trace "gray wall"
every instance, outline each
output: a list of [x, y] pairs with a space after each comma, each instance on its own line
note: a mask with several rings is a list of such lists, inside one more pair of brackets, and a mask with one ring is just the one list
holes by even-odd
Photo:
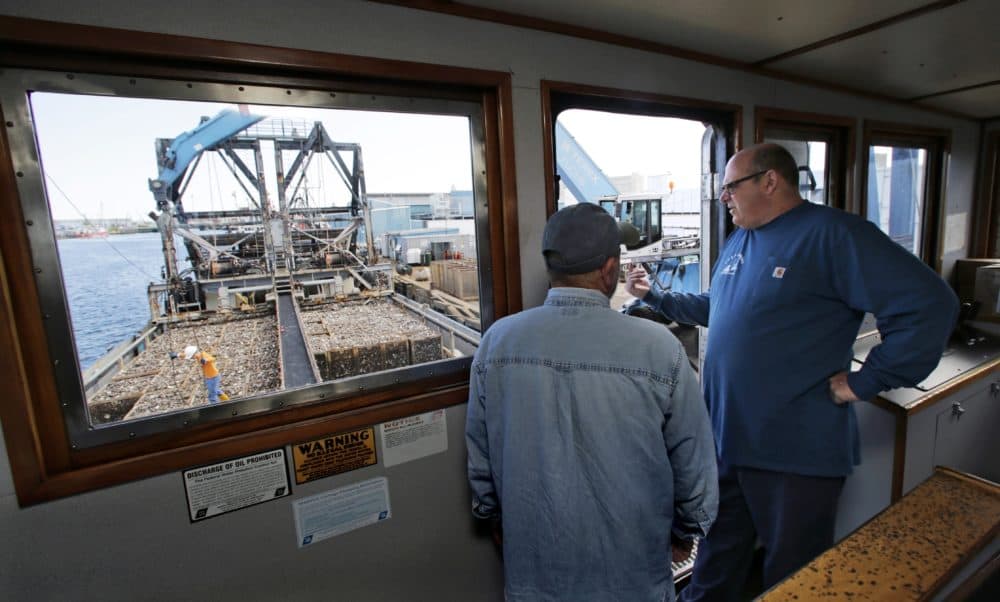
[[[19, 510], [6, 461], [0, 461], [0, 589], [7, 600], [486, 600], [498, 598], [502, 588], [499, 563], [489, 540], [474, 536], [464, 478], [463, 407], [449, 409], [449, 452], [392, 468], [373, 467], [295, 488], [295, 499], [383, 473], [388, 476], [394, 516], [392, 520], [299, 550], [296, 545], [289, 497], [192, 525], [187, 520], [180, 474], [171, 474]], [[62, 0], [4, 0], [0, 14], [287, 47], [507, 71], [512, 74], [517, 184], [524, 303], [529, 307], [542, 302], [547, 282], [537, 255], [545, 213], [539, 80], [547, 79], [740, 104], [744, 109], [744, 144], [751, 143], [754, 104], [823, 113], [861, 115], [866, 118], [952, 129], [953, 160], [948, 173], [947, 213], [968, 220], [980, 130], [975, 123], [656, 54], [550, 34], [385, 5], [351, 1], [269, 0], [148, 2], [144, 0], [104, 0], [98, 3], [73, 3]], [[945, 258], [946, 273], [955, 258], [965, 257], [966, 230]]]
[[[488, 535], [477, 535], [465, 478], [464, 405], [447, 410], [448, 451], [388, 468], [379, 465], [293, 487], [293, 495], [191, 524], [180, 471], [22, 509], [17, 506], [4, 445], [0, 464], [0, 598], [10, 602], [123, 601], [391, 601], [502, 600], [502, 571], [499, 555]], [[292, 501], [378, 476], [387, 477], [392, 515], [390, 519], [299, 549], [293, 513]]]

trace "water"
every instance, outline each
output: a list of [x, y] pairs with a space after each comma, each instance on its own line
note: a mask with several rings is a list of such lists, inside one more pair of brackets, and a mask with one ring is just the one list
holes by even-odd
[[[141, 331], [150, 319], [146, 287], [152, 281], [160, 282], [163, 260], [160, 233], [141, 233], [84, 239], [62, 239], [57, 242], [81, 371], [85, 370], [111, 348]], [[186, 255], [180, 247], [180, 255]]]

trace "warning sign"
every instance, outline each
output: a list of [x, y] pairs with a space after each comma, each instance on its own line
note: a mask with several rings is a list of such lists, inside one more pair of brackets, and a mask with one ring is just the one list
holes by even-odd
[[301, 484], [321, 478], [376, 464], [377, 459], [373, 426], [293, 445], [293, 455], [296, 483]]

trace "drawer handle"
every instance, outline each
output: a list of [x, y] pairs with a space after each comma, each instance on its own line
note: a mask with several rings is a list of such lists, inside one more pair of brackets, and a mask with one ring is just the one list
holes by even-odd
[[960, 402], [953, 402], [952, 407], [952, 415], [958, 419], [960, 419], [962, 415], [966, 412], [966, 409], [962, 406]]

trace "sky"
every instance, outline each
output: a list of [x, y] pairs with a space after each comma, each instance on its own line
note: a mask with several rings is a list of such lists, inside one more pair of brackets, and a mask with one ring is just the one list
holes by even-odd
[[[61, 220], [128, 218], [141, 221], [155, 206], [147, 181], [157, 176], [154, 140], [174, 137], [197, 126], [202, 116], [213, 116], [223, 109], [238, 109], [234, 104], [94, 96], [54, 93], [32, 93], [31, 100], [39, 149], [54, 219]], [[252, 114], [322, 123], [334, 141], [357, 143], [361, 146], [368, 193], [443, 192], [472, 189], [469, 123], [465, 117], [250, 105]], [[679, 188], [698, 187], [701, 139], [704, 128], [700, 123], [678, 119], [642, 117], [570, 109], [558, 118], [609, 177], [637, 173], [648, 175], [669, 174]], [[246, 196], [222, 161], [207, 152], [183, 197], [186, 210], [217, 210], [247, 206]], [[347, 191], [327, 161], [314, 161], [309, 174], [310, 194], [316, 202], [347, 203]], [[275, 179], [272, 155], [265, 154], [265, 177], [272, 185]], [[250, 154], [242, 157], [253, 168]], [[286, 169], [291, 162], [290, 153], [285, 160]]]
[[673, 118], [640, 116], [573, 109], [561, 113], [558, 119], [608, 177], [627, 175], [635, 172], [649, 176], [670, 174], [678, 188], [695, 188], [700, 184], [700, 148], [705, 126], [696, 121]]
[[[197, 126], [202, 116], [213, 116], [223, 109], [238, 110], [234, 104], [89, 96], [35, 92], [31, 100], [41, 158], [54, 219], [79, 219], [142, 218], [156, 207], [147, 181], [158, 176], [155, 148], [156, 138], [172, 138]], [[334, 141], [361, 144], [368, 192], [444, 192], [472, 189], [472, 173], [468, 118], [457, 116], [419, 115], [292, 107], [249, 106], [251, 114], [302, 120], [310, 124], [320, 120]], [[183, 198], [187, 210], [223, 209], [246, 205], [246, 196], [224, 164], [207, 152]], [[314, 159], [309, 184], [332, 183], [334, 201], [347, 199], [346, 189], [328, 162]], [[274, 156], [268, 152], [264, 157], [265, 178], [274, 185]], [[253, 170], [253, 161], [249, 153], [243, 158]], [[286, 154], [285, 167], [289, 168], [292, 154]]]

